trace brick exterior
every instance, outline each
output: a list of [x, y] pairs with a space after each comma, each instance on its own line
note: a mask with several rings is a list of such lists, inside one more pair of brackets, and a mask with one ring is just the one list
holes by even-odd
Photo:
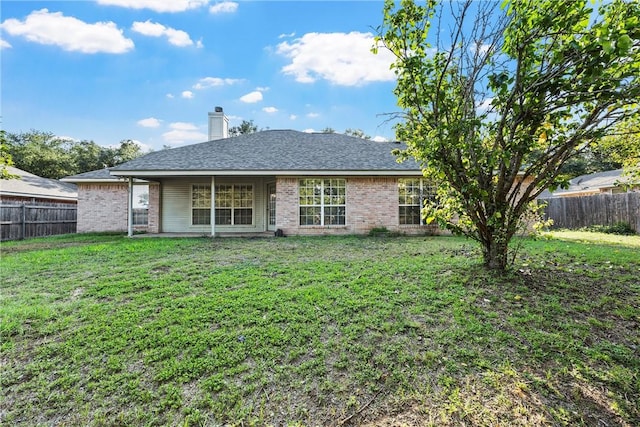
[[436, 229], [431, 226], [411, 226], [399, 225], [398, 190], [396, 177], [346, 177], [346, 224], [342, 226], [299, 226], [299, 200], [298, 188], [299, 178], [278, 177], [276, 185], [276, 229], [282, 229], [285, 235], [319, 235], [352, 234], [367, 234], [372, 228], [383, 227], [390, 231], [408, 234], [418, 234], [433, 233]]
[[127, 232], [127, 203], [128, 185], [125, 183], [78, 183], [78, 216], [77, 233], [92, 232]]
[[148, 217], [148, 224], [147, 231], [150, 233], [160, 233], [160, 220], [161, 216], [160, 207], [160, 185], [156, 184], [149, 184], [149, 194]]
[[[78, 218], [77, 233], [94, 232], [127, 232], [128, 226], [128, 183], [78, 183]], [[149, 185], [149, 226], [136, 226], [135, 230], [145, 230], [152, 233], [157, 233], [159, 229], [160, 190], [158, 185]]]
[[[299, 195], [298, 186], [300, 178], [278, 177], [276, 183], [276, 229], [281, 229], [285, 235], [325, 235], [348, 234], [366, 234], [372, 229], [378, 227], [405, 234], [432, 234], [437, 230], [432, 226], [415, 226], [399, 225], [397, 177], [346, 177], [346, 224], [339, 226], [299, 226]], [[127, 211], [128, 183], [78, 183], [78, 232], [127, 232]], [[161, 225], [161, 190], [159, 184], [149, 184], [149, 195], [148, 226], [136, 226], [136, 230], [152, 233], [162, 232]]]

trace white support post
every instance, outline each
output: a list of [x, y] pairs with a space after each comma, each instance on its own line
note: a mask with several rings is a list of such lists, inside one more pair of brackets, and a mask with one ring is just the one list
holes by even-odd
[[215, 213], [215, 176], [211, 176], [211, 213], [210, 217], [211, 227], [211, 237], [214, 238], [215, 236], [215, 218], [216, 220]]
[[133, 177], [129, 177], [128, 184], [128, 234], [127, 232], [128, 237], [133, 237]]

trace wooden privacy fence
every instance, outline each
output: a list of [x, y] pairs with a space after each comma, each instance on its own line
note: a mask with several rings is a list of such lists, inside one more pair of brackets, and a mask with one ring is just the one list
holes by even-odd
[[0, 204], [0, 240], [4, 241], [71, 233], [75, 233], [77, 224], [77, 206], [68, 204], [40, 205], [22, 203], [18, 204]]
[[605, 194], [577, 197], [563, 197], [538, 200], [548, 204], [545, 208], [545, 219], [554, 219], [553, 228], [561, 228], [574, 229], [596, 225], [612, 225], [623, 222], [629, 225], [636, 233], [640, 233], [640, 192], [627, 192], [629, 193]]

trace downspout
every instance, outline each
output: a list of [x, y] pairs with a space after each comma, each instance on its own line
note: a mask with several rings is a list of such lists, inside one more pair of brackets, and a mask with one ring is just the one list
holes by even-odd
[[215, 176], [211, 176], [211, 212], [210, 216], [211, 228], [211, 237], [214, 238], [215, 236]]
[[133, 177], [129, 177], [128, 184], [128, 231], [127, 236], [132, 238], [133, 234]]

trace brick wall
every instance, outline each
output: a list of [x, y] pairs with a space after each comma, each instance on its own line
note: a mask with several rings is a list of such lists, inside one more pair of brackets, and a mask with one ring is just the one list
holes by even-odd
[[[78, 224], [77, 233], [94, 232], [127, 232], [128, 226], [128, 183], [78, 183]], [[145, 230], [151, 233], [159, 233], [160, 213], [160, 195], [159, 184], [149, 184], [149, 203], [148, 226], [136, 226], [135, 230]]]
[[298, 188], [299, 178], [278, 177], [276, 185], [276, 229], [282, 229], [285, 235], [319, 235], [352, 234], [367, 234], [372, 228], [383, 227], [390, 231], [408, 234], [434, 233], [434, 226], [399, 226], [397, 177], [352, 177], [346, 178], [346, 224], [342, 226], [299, 226], [299, 197]]
[[128, 183], [78, 183], [78, 216], [77, 233], [92, 232], [105, 232], [110, 231], [127, 232], [127, 207], [128, 187]]
[[160, 232], [160, 185], [156, 184], [149, 184], [149, 194], [148, 217], [148, 224], [147, 231], [150, 233], [156, 233]]

